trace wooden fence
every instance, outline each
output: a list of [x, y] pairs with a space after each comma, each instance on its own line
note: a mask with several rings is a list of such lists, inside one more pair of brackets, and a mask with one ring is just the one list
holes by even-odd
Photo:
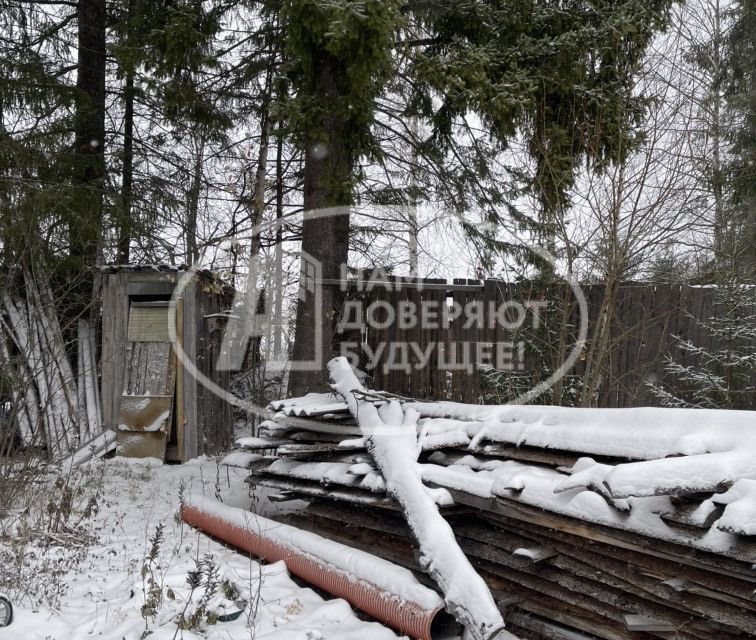
[[[409, 397], [469, 402], [506, 401], [549, 375], [575, 345], [581, 316], [572, 291], [566, 286], [546, 288], [527, 282], [514, 284], [496, 280], [471, 280], [403, 279], [376, 283], [350, 283], [345, 319], [337, 339], [342, 352], [372, 375], [374, 387]], [[710, 318], [715, 310], [715, 288], [672, 284], [626, 283], [619, 287], [609, 332], [610, 349], [601, 373], [597, 402], [600, 407], [623, 407], [659, 404], [649, 388], [649, 383], [665, 381], [667, 357], [683, 364], [693, 364], [674, 336], [708, 349], [717, 347], [713, 338], [698, 321]], [[579, 404], [580, 382], [586, 368], [586, 347], [561, 383], [561, 404]], [[590, 343], [606, 288], [601, 284], [581, 286], [587, 303], [587, 336]], [[526, 313], [523, 324], [516, 328], [516, 322], [524, 307]], [[556, 397], [545, 394], [538, 402], [554, 402]], [[407, 321], [414, 306], [417, 322]], [[559, 351], [560, 338], [564, 343], [564, 354]], [[434, 309], [441, 319], [435, 323]]]

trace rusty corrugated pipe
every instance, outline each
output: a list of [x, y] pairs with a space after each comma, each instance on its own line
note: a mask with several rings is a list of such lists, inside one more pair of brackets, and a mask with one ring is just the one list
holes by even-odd
[[342, 598], [379, 621], [411, 637], [420, 640], [441, 640], [459, 634], [459, 626], [451, 615], [442, 607], [427, 609], [417, 603], [406, 601], [399, 596], [369, 582], [369, 577], [356, 577], [333, 565], [287, 545], [282, 544], [261, 532], [226, 520], [220, 516], [203, 510], [192, 504], [186, 504], [181, 507], [181, 517], [187, 523], [215, 537], [268, 562], [284, 561], [290, 572], [336, 597]]

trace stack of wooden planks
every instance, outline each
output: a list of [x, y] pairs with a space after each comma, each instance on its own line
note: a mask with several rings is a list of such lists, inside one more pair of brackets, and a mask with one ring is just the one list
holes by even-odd
[[[422, 417], [418, 425], [420, 474], [471, 562], [490, 587], [510, 630], [524, 638], [561, 640], [675, 638], [736, 640], [756, 636], [756, 518], [754, 480], [750, 478], [742, 447], [749, 442], [734, 428], [717, 434], [733, 451], [683, 455], [676, 449], [679, 439], [650, 433], [624, 447], [612, 429], [588, 441], [573, 424], [574, 413], [562, 418], [562, 409], [552, 408], [520, 430], [517, 438], [507, 436], [522, 414], [477, 415], [474, 420], [465, 418], [464, 405], [415, 403]], [[429, 585], [403, 514], [389, 494], [344, 403], [333, 394], [313, 394], [271, 404], [272, 418], [262, 423], [258, 437], [238, 440], [240, 451], [229, 456], [228, 463], [250, 468], [249, 482], [264, 488], [272, 501], [307, 500], [307, 508], [280, 517], [290, 523], [407, 566]], [[656, 411], [641, 417], [673, 422], [681, 416]], [[686, 460], [695, 479], [681, 482], [675, 475], [687, 469], [680, 460]], [[681, 442], [693, 452], [698, 446], [689, 436]], [[733, 454], [723, 460], [706, 457]]]

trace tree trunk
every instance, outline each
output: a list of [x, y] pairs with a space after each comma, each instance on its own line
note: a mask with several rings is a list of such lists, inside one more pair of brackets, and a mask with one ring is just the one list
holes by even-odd
[[722, 74], [721, 43], [722, 36], [721, 27], [721, 14], [717, 1], [714, 10], [714, 24], [712, 62], [714, 70], [712, 84], [710, 88], [709, 97], [711, 101], [711, 122], [712, 154], [709, 179], [714, 201], [714, 247], [715, 259], [718, 265], [729, 265], [732, 258], [732, 248], [730, 234], [728, 230], [728, 221], [725, 214], [724, 191], [724, 174], [721, 156], [722, 133], [721, 120], [721, 108], [723, 99], [721, 87]]
[[[77, 7], [77, 91], [74, 121], [74, 153], [72, 171], [73, 198], [68, 213], [70, 268], [67, 274], [67, 296], [60, 312], [54, 306], [49, 313], [89, 321], [94, 328], [99, 324], [99, 302], [101, 275], [98, 268], [102, 261], [102, 228], [105, 182], [105, 97], [106, 75], [106, 0], [79, 0]], [[75, 446], [77, 434], [65, 433], [59, 443], [47, 444], [52, 454], [65, 453], [70, 446]], [[62, 429], [71, 431], [72, 421], [61, 416]], [[92, 353], [92, 359], [96, 364], [98, 354]], [[84, 365], [77, 362], [79, 369]]]
[[130, 257], [131, 225], [132, 192], [133, 176], [133, 136], [134, 114], [134, 68], [129, 68], [126, 73], [124, 92], [124, 135], [122, 169], [121, 204], [118, 224], [117, 253], [117, 262], [121, 264], [128, 264]]
[[[264, 94], [261, 118], [261, 134], [249, 217], [252, 230], [250, 253], [248, 293], [255, 292], [257, 296], [254, 312], [257, 316], [265, 313], [266, 305], [266, 297], [271, 294], [265, 287], [261, 287], [258, 282], [261, 241], [260, 226], [263, 222], [265, 200], [267, 165], [270, 135], [269, 106], [269, 91]], [[262, 335], [254, 337], [250, 349], [250, 367], [256, 371], [262, 360]]]
[[597, 406], [598, 399], [597, 394], [602, 381], [606, 360], [610, 353], [612, 342], [612, 324], [616, 308], [619, 280], [615, 275], [610, 273], [605, 278], [605, 289], [595, 328], [590, 340], [590, 346], [587, 353], [581, 398], [581, 406], [586, 407]]
[[75, 146], [76, 162], [74, 174], [74, 184], [78, 187], [69, 223], [70, 251], [76, 268], [90, 270], [85, 275], [74, 273], [77, 297], [76, 304], [83, 310], [91, 301], [95, 267], [98, 262], [102, 221], [105, 168], [104, 159], [105, 127], [105, 48], [106, 0], [80, 0], [78, 4], [78, 42], [77, 83], [78, 99], [75, 116]]
[[283, 181], [283, 135], [279, 128], [276, 149], [276, 172], [275, 195], [276, 227], [275, 268], [275, 294], [274, 321], [276, 325], [274, 329], [273, 354], [275, 360], [282, 360], [284, 356], [282, 349], [284, 283], [283, 278], [283, 195], [284, 188]]
[[626, 186], [626, 163], [622, 162], [619, 166], [612, 187], [612, 202], [608, 212], [606, 243], [606, 264], [603, 277], [604, 293], [593, 333], [590, 338], [587, 352], [581, 397], [581, 406], [586, 407], [597, 406], [599, 388], [601, 384], [605, 363], [609, 356], [613, 345], [612, 326], [615, 315], [620, 281], [626, 272], [629, 238], [621, 239], [621, 227], [622, 207]]
[[[252, 195], [249, 208], [249, 219], [252, 230], [250, 253], [250, 261], [256, 261], [259, 257], [261, 239], [258, 227], [263, 223], [265, 203], [266, 180], [271, 127], [270, 119], [271, 87], [275, 54], [271, 59], [267, 73], [262, 97], [260, 127], [260, 140]], [[253, 287], [255, 283], [251, 283]]]
[[197, 223], [199, 207], [199, 200], [201, 191], [202, 169], [204, 154], [204, 148], [205, 142], [204, 135], [200, 134], [196, 137], [197, 143], [197, 151], [192, 176], [192, 180], [187, 199], [187, 216], [185, 233], [186, 243], [186, 259], [191, 264], [196, 264], [199, 259], [199, 253], [197, 241]]
[[[413, 161], [410, 172], [409, 181], [408, 224], [408, 264], [410, 277], [418, 277], [418, 236], [419, 232], [418, 225], [417, 212], [419, 204], [419, 200], [417, 192], [417, 165], [419, 160], [417, 146], [413, 145], [412, 151]], [[418, 119], [413, 117], [412, 124], [413, 139], [417, 141], [418, 135]]]
[[[553, 290], [555, 295], [559, 295], [559, 304], [557, 315], [559, 324], [557, 345], [550, 364], [552, 371], [556, 371], [564, 361], [567, 351], [567, 345], [571, 326], [570, 322], [575, 304], [572, 290], [567, 282], [562, 285], [557, 285]], [[563, 405], [564, 375], [555, 382], [551, 392], [551, 404], [558, 406]], [[572, 273], [571, 264], [568, 268], [568, 273]], [[568, 265], [572, 261], [568, 260]]]
[[[756, 108], [754, 108], [754, 97], [756, 93], [756, 51], [753, 46], [748, 47], [750, 63], [749, 84], [751, 105], [744, 125], [749, 134], [750, 143], [745, 152], [747, 170], [747, 175], [750, 179], [745, 200], [745, 227], [744, 260], [745, 281], [751, 284], [756, 283], [756, 143]], [[753, 2], [743, 3], [743, 11], [746, 16], [744, 24], [752, 26], [756, 23], [756, 7]]]
[[[327, 389], [329, 382], [325, 367], [333, 354], [333, 339], [344, 299], [344, 293], [340, 287], [322, 286], [321, 304], [317, 305], [317, 297], [308, 290], [309, 278], [304, 277], [313, 261], [322, 268], [321, 276], [325, 279], [340, 279], [342, 265], [346, 266], [348, 257], [349, 223], [349, 207], [352, 203], [352, 180], [354, 157], [347, 144], [348, 136], [343, 119], [326, 109], [320, 109], [318, 126], [314, 127], [306, 142], [303, 196], [304, 213], [299, 299], [297, 307], [295, 338], [289, 386], [289, 395], [301, 395], [311, 391]], [[335, 58], [324, 51], [315, 66], [315, 102], [326, 105], [329, 99], [337, 98], [338, 77], [343, 71]], [[343, 207], [327, 217], [313, 217], [312, 213], [321, 208]], [[310, 360], [316, 363], [308, 370], [298, 370], [296, 365]]]
[[414, 278], [418, 277], [418, 233], [417, 210], [417, 203], [412, 203], [408, 209], [408, 233], [409, 237], [408, 248], [408, 257], [409, 275]]

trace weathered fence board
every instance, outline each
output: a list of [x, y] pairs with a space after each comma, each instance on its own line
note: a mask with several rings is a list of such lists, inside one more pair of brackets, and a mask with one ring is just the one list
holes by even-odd
[[[509, 283], [504, 281], [455, 279], [450, 285], [439, 279], [391, 280], [349, 292], [350, 300], [359, 300], [362, 318], [354, 318], [348, 340], [363, 342], [360, 364], [373, 378], [374, 386], [400, 395], [479, 403], [487, 391], [479, 365], [470, 370], [463, 369], [464, 361], [477, 361], [482, 351], [495, 357], [510, 342], [524, 341], [526, 348], [515, 354], [510, 376], [533, 383], [546, 377], [544, 371], [555, 368], [573, 348], [579, 332], [580, 311], [572, 293], [566, 285], [545, 287], [527, 282]], [[656, 405], [648, 383], [669, 380], [664, 366], [668, 356], [683, 364], [693, 364], [691, 357], [680, 349], [674, 336], [691, 340], [705, 349], [718, 348], [714, 338], [699, 324], [716, 312], [715, 288], [670, 284], [625, 283], [619, 287], [610, 325], [610, 348], [602, 369], [597, 404], [606, 407]], [[528, 325], [514, 331], [499, 320], [512, 320], [512, 314], [496, 314], [507, 301], [549, 303], [549, 309], [542, 314], [543, 327], [537, 332]], [[418, 310], [418, 322], [411, 327], [399, 325], [402, 310], [406, 304], [422, 305], [429, 304], [445, 309], [445, 323], [425, 323]], [[593, 336], [605, 291], [604, 284], [583, 285], [588, 309], [588, 342]], [[561, 385], [578, 402], [578, 381], [586, 370], [586, 348]], [[547, 393], [540, 401], [550, 403], [555, 398]], [[361, 321], [363, 327], [355, 332], [354, 321]], [[561, 312], [568, 318], [563, 326]], [[348, 337], [337, 336], [337, 342]]]

